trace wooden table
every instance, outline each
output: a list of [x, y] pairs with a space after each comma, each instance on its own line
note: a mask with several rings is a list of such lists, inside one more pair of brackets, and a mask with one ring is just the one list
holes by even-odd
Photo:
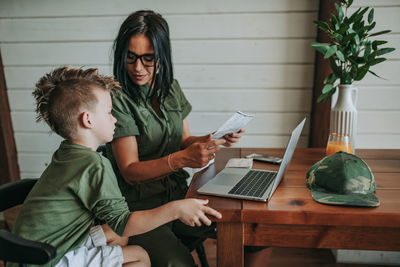
[[[259, 153], [282, 157], [284, 149], [257, 149], [235, 148], [233, 149], [223, 149], [216, 155], [216, 163], [196, 175], [193, 179], [186, 197], [194, 197], [210, 199], [209, 205], [222, 213], [223, 218], [217, 221], [217, 260], [218, 266], [243, 266], [243, 245], [285, 247], [382, 250], [400, 251], [400, 150], [368, 149], [357, 149], [356, 154], [367, 162], [374, 174], [377, 186], [376, 194], [380, 200], [380, 206], [375, 208], [351, 207], [345, 207], [319, 204], [313, 200], [310, 193], [305, 184], [305, 176], [308, 169], [316, 162], [324, 156], [324, 149], [306, 148], [296, 149], [292, 161], [284, 178], [272, 198], [268, 203], [207, 196], [197, 194], [197, 189], [222, 169], [229, 158], [240, 157], [253, 153]], [[254, 162], [253, 168], [262, 169], [278, 169], [276, 165]]]

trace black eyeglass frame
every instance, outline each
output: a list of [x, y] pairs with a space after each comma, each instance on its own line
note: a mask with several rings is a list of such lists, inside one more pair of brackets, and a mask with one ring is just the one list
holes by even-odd
[[[138, 58], [141, 62], [143, 66], [148, 67], [153, 67], [155, 64], [155, 55], [154, 53], [150, 53], [146, 54], [138, 55], [134, 53], [129, 51], [127, 57], [127, 64], [135, 64]], [[152, 57], [153, 59], [151, 62], [151, 64], [145, 63], [144, 64], [143, 57]], [[132, 58], [129, 57], [131, 56]]]

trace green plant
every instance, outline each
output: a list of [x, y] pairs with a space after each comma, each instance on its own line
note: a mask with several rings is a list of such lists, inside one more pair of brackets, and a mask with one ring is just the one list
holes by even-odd
[[[379, 57], [395, 50], [394, 48], [380, 48], [380, 46], [387, 43], [387, 41], [381, 40], [371, 40], [368, 38], [391, 32], [390, 30], [386, 30], [373, 33], [369, 33], [376, 25], [374, 18], [374, 9], [369, 7], [360, 8], [350, 16], [346, 15], [349, 8], [354, 0], [340, 0], [340, 5], [335, 3], [337, 14], [331, 14], [329, 23], [324, 21], [314, 21], [318, 28], [327, 33], [331, 40], [331, 43], [323, 43], [313, 42], [311, 45], [319, 52], [323, 54], [325, 59], [329, 59], [330, 65], [333, 72], [329, 74], [324, 81], [324, 85], [322, 92], [317, 101], [326, 101], [334, 94], [338, 85], [337, 80], [341, 84], [351, 84], [355, 81], [363, 79], [368, 72], [380, 78], [377, 74], [370, 70], [370, 67], [382, 62], [387, 58]], [[370, 9], [366, 21], [364, 15]]]

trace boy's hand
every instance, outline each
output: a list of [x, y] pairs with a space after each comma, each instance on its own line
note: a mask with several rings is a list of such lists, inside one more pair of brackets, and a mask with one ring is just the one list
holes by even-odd
[[221, 220], [222, 215], [217, 211], [207, 206], [208, 200], [200, 199], [195, 199], [188, 199], [180, 200], [176, 201], [178, 215], [178, 219], [184, 223], [192, 227], [197, 226], [201, 226], [203, 223], [209, 226], [213, 222], [205, 215], [207, 214], [211, 215]]
[[128, 237], [122, 237], [115, 233], [107, 224], [105, 224], [101, 225], [102, 228], [105, 236], [107, 245], [111, 246], [118, 245], [122, 247], [127, 246], [128, 244]]

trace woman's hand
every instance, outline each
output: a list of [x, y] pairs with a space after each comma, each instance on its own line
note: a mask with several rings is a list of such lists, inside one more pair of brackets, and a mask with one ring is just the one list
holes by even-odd
[[224, 135], [222, 139], [224, 139], [226, 141], [224, 145], [226, 147], [231, 147], [235, 145], [240, 139], [245, 131], [245, 129], [240, 129], [238, 132]]
[[174, 167], [178, 166], [179, 168], [186, 167], [198, 168], [203, 167], [207, 165], [209, 161], [215, 158], [215, 154], [219, 149], [219, 145], [225, 144], [225, 139], [211, 140], [212, 136], [213, 135], [209, 134], [204, 142], [196, 142], [192, 144], [185, 149], [173, 154], [172, 159]]
[[210, 226], [212, 222], [206, 215], [207, 214], [211, 215], [221, 220], [222, 215], [217, 211], [207, 206], [208, 200], [201, 199], [197, 199], [191, 198], [193, 199], [186, 199], [175, 201], [176, 209], [178, 213], [178, 219], [187, 225], [194, 227], [195, 226], [200, 226], [203, 224]]

